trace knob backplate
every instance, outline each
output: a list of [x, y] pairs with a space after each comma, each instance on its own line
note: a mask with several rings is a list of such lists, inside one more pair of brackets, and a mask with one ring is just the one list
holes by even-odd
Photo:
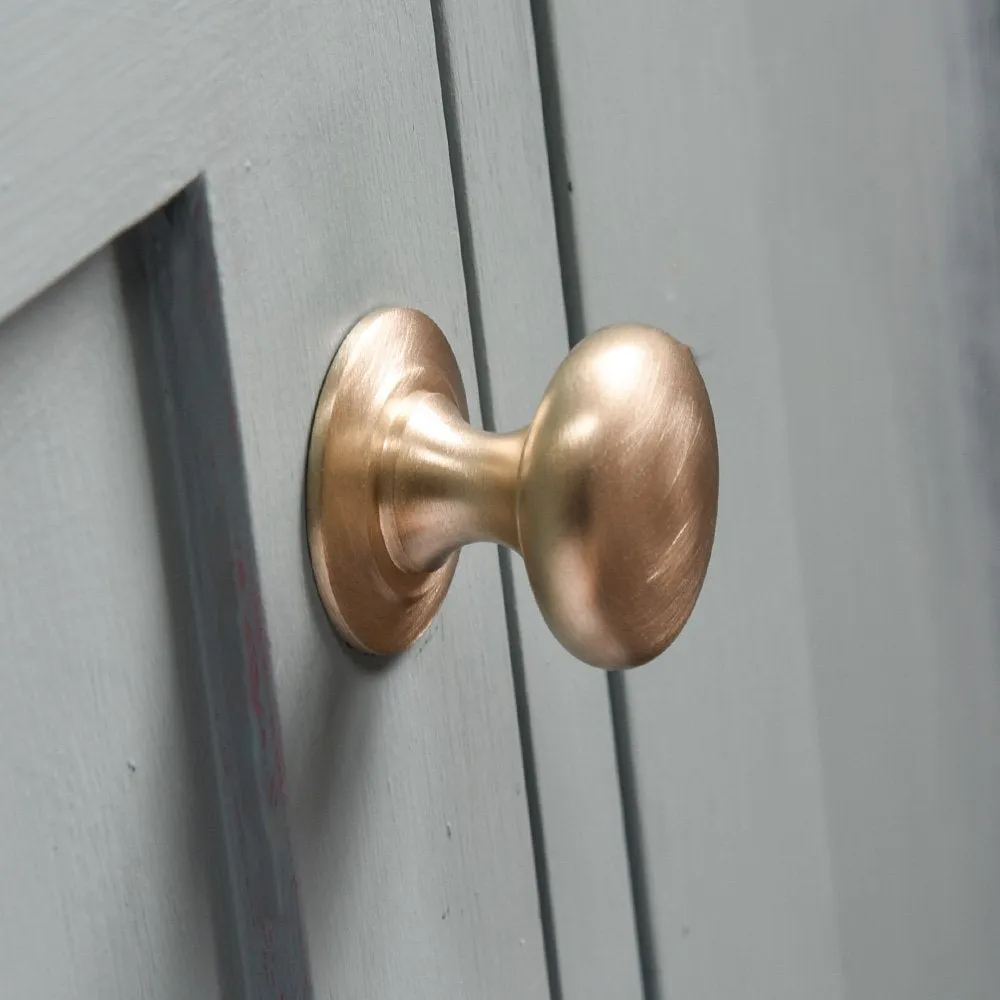
[[417, 394], [427, 393], [446, 398], [466, 420], [468, 408], [458, 363], [440, 328], [427, 316], [414, 308], [387, 308], [370, 313], [355, 325], [340, 346], [327, 373], [316, 406], [308, 449], [306, 487], [306, 522], [311, 561], [322, 604], [342, 636], [354, 647], [369, 653], [390, 654], [407, 648], [427, 629], [443, 601], [455, 571], [459, 551], [451, 552], [437, 565], [426, 571], [400, 570], [389, 554], [379, 517], [380, 470], [383, 447], [400, 412], [400, 404]]

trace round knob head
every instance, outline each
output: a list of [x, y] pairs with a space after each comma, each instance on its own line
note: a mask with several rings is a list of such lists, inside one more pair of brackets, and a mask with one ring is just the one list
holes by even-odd
[[580, 659], [612, 669], [643, 664], [670, 645], [689, 617], [703, 583], [715, 533], [718, 491], [718, 453], [714, 419], [705, 386], [689, 348], [661, 331], [640, 324], [608, 327], [583, 340], [569, 355], [552, 378], [528, 432], [521, 463], [517, 507], [519, 542], [533, 589], [547, 623], [560, 641]]

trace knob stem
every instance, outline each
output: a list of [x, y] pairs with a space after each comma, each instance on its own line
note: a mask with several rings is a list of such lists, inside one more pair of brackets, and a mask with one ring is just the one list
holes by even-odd
[[413, 573], [431, 572], [441, 566], [452, 552], [473, 541], [493, 541], [519, 550], [516, 507], [519, 466], [527, 430], [503, 434], [486, 433], [470, 427], [452, 400], [438, 393], [412, 393], [387, 406], [384, 442], [377, 481], [379, 521], [388, 554], [398, 569]]

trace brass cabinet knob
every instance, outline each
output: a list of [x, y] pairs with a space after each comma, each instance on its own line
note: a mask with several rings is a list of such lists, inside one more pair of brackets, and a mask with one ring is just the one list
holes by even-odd
[[542, 614], [560, 642], [578, 658], [607, 669], [639, 665], [672, 643], [690, 615], [704, 580], [715, 532], [718, 488], [718, 454], [714, 420], [706, 388], [689, 349], [663, 332], [641, 325], [613, 326], [593, 334], [571, 351], [554, 375], [528, 428], [495, 435], [471, 428], [459, 367], [441, 331], [426, 315], [408, 308], [373, 311], [351, 330], [333, 360], [317, 403], [308, 454], [306, 511], [310, 553], [320, 596], [333, 623], [351, 645], [376, 654], [405, 649], [426, 629], [443, 600], [455, 570], [460, 546], [478, 540], [501, 542], [520, 552]]

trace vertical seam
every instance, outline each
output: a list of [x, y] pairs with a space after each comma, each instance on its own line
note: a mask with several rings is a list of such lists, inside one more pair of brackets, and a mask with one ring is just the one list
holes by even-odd
[[[581, 281], [572, 198], [572, 188], [560, 95], [554, 32], [548, 0], [530, 0], [551, 189], [565, 313], [570, 345], [578, 344], [585, 335]], [[608, 673], [608, 696], [621, 798], [622, 820], [644, 1000], [662, 1000], [663, 994], [657, 960], [644, 850], [634, 755], [624, 678], [620, 673]]]
[[[468, 190], [462, 154], [457, 95], [442, 0], [430, 0], [430, 4], [441, 89], [444, 120], [455, 201], [455, 207], [483, 425], [488, 432], [496, 429], [469, 202]], [[525, 666], [515, 601], [510, 553], [499, 547], [499, 563], [524, 778], [549, 993], [552, 1000], [562, 1000], [551, 894], [525, 677]]]

